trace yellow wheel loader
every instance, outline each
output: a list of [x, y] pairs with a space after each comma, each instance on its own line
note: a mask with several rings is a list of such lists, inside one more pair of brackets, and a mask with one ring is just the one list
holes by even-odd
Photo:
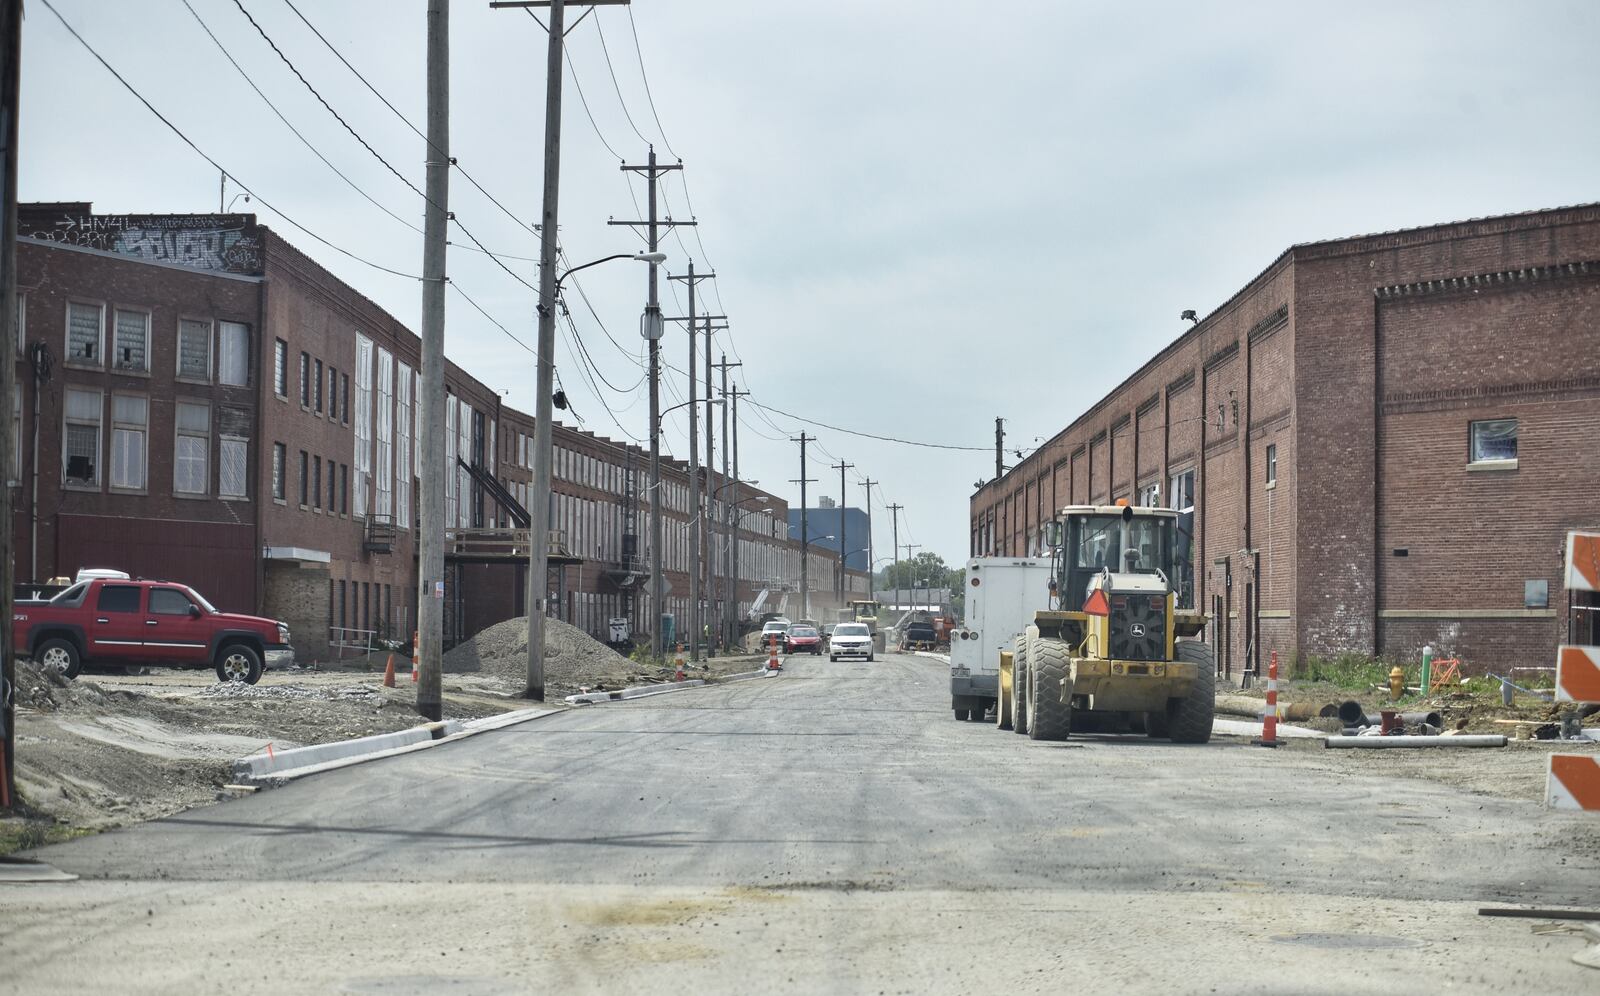
[[1169, 509], [1116, 506], [1069, 506], [1048, 527], [1048, 538], [1054, 550], [1053, 608], [1037, 612], [1011, 656], [1013, 728], [1035, 740], [1064, 740], [1073, 732], [1139, 730], [1180, 743], [1206, 743], [1210, 738], [1214, 716], [1215, 668], [1213, 648], [1200, 640], [1208, 618], [1201, 612], [1177, 608], [1176, 583], [1180, 546], [1179, 513]]

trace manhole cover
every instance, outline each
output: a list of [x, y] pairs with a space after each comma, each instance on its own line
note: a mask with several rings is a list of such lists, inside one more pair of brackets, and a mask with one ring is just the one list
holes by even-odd
[[1274, 936], [1270, 939], [1275, 942], [1328, 949], [1385, 949], [1415, 947], [1419, 942], [1404, 938], [1384, 935], [1302, 932]]

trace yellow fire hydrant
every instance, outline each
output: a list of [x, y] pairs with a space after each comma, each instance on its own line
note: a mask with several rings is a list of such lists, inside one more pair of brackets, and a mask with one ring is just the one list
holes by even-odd
[[1403, 697], [1405, 690], [1405, 675], [1402, 667], [1394, 666], [1389, 674], [1389, 686], [1392, 699], [1398, 700]]

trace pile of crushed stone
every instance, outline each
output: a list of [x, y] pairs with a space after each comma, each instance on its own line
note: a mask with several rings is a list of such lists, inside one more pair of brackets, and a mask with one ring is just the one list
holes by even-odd
[[[577, 628], [558, 619], [547, 619], [545, 625], [545, 664], [547, 689], [574, 690], [580, 687], [616, 687], [639, 678], [656, 679], [659, 669], [644, 667], [618, 653]], [[444, 672], [449, 673], [481, 671], [502, 679], [508, 688], [521, 689], [526, 682], [528, 618], [524, 616], [493, 625], [444, 654]]]
[[279, 700], [312, 699], [332, 701], [376, 702], [383, 696], [378, 686], [352, 686], [321, 688], [313, 688], [296, 684], [272, 685], [251, 685], [235, 682], [220, 682], [196, 692], [196, 697], [209, 698], [262, 700], [267, 699]]
[[29, 659], [18, 658], [15, 662], [15, 705], [41, 712], [53, 712], [103, 708], [113, 695], [126, 697], [127, 693], [109, 693], [98, 684], [80, 679], [69, 680]]

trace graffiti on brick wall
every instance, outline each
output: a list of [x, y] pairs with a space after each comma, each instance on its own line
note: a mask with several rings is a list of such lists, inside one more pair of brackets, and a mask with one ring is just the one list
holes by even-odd
[[142, 259], [202, 269], [247, 274], [260, 273], [260, 240], [248, 215], [93, 215], [65, 214], [49, 218], [19, 216], [19, 235], [138, 257]]

